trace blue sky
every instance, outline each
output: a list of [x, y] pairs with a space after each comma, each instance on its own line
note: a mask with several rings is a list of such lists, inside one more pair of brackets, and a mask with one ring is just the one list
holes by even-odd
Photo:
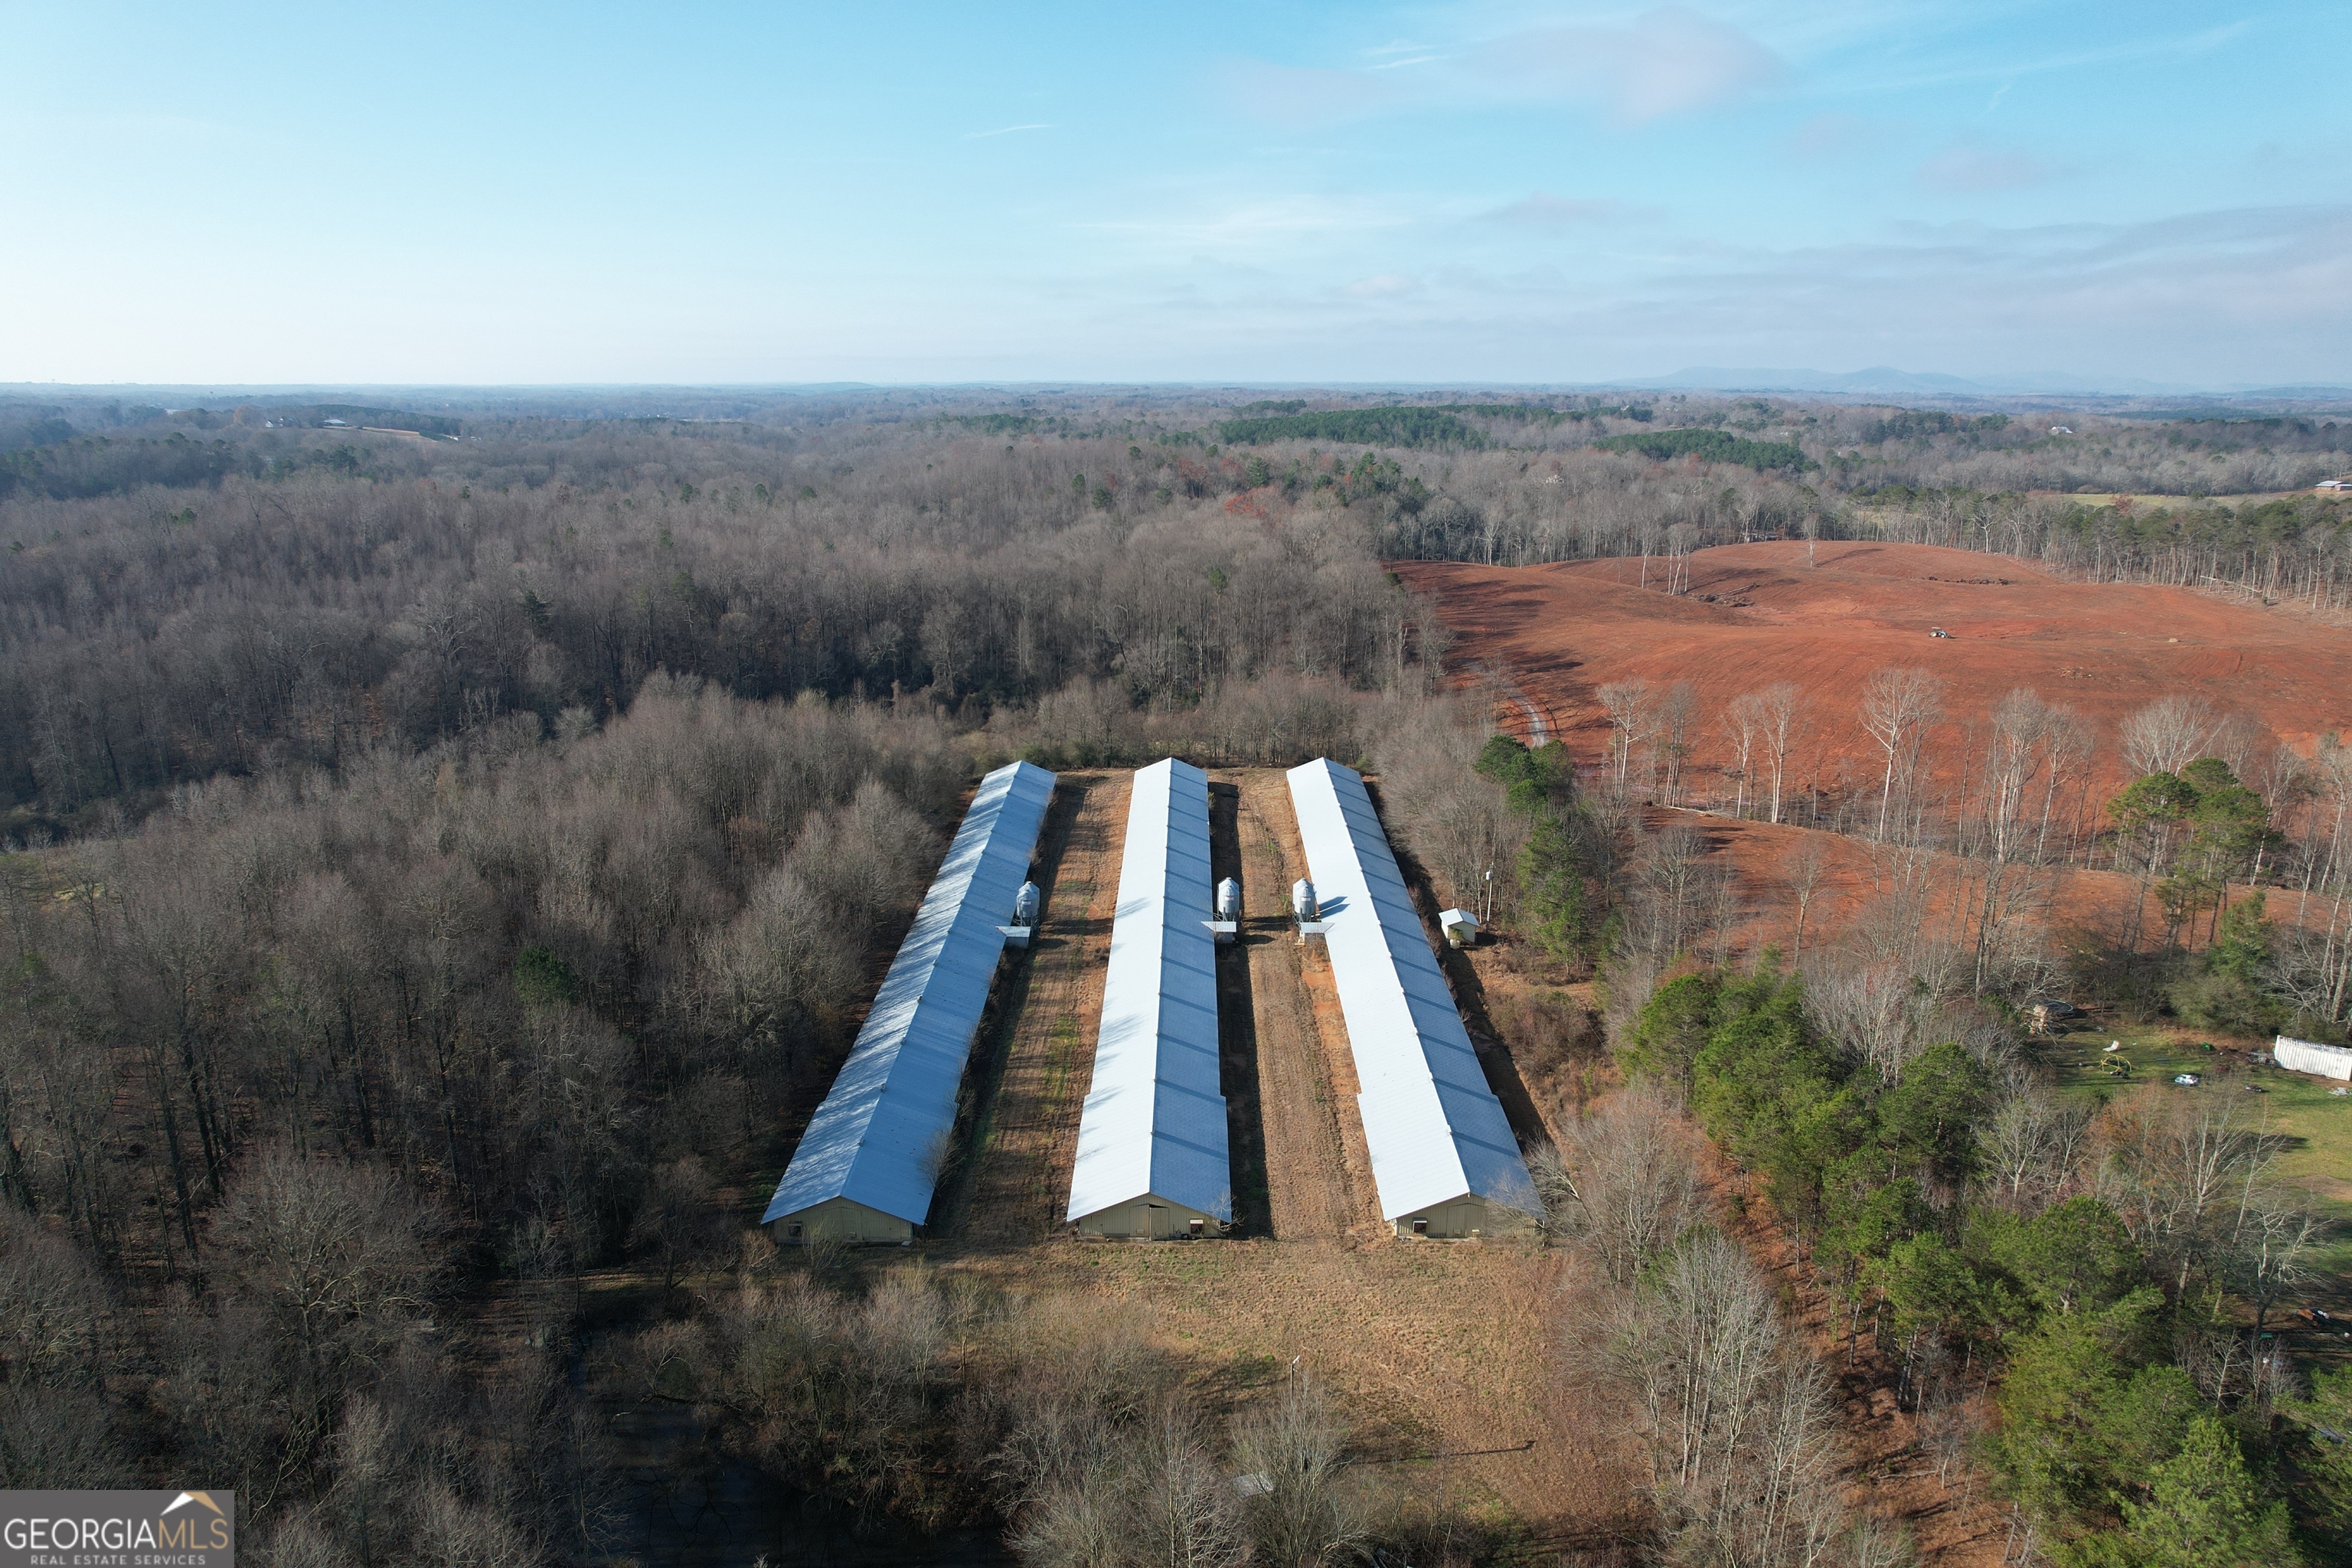
[[2352, 379], [2352, 6], [1781, 1], [1778, 4], [1353, 5], [0, 5], [0, 144], [11, 149], [0, 226], [0, 381], [530, 383], [1052, 380], [1591, 382], [1710, 365], [2066, 374], [2215, 385]]

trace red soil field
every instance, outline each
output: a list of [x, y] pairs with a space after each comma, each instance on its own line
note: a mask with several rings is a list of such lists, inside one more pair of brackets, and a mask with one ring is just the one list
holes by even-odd
[[[1742, 913], [1733, 926], [1732, 951], [1745, 956], [1775, 946], [1786, 959], [1795, 951], [1797, 907], [1789, 885], [1788, 858], [1809, 839], [1820, 851], [1823, 866], [1806, 920], [1805, 951], [1832, 944], [1869, 913], [1895, 880], [1889, 854], [1864, 838], [1759, 821], [1658, 808], [1643, 812], [1645, 826], [1655, 832], [1680, 819], [1698, 831], [1707, 852], [1730, 870], [1742, 898]], [[2134, 911], [2139, 914], [2138, 943], [2149, 947], [2163, 936], [2162, 907], [2129, 875], [2085, 868], [2077, 863], [2053, 865], [2035, 873], [2040, 892], [2016, 917], [2053, 939], [2077, 928], [2106, 942], [2126, 942]], [[1971, 944], [1979, 889], [1968, 879], [1979, 869], [1950, 855], [1937, 855], [1929, 868], [1928, 934], [1965, 948]], [[2305, 910], [2292, 890], [2273, 889], [2266, 913], [2275, 922], [2297, 922]], [[2201, 931], [2185, 934], [2188, 946], [2201, 946]]]
[[1944, 784], [1981, 747], [1992, 704], [2021, 685], [2085, 716], [2098, 757], [2090, 810], [2127, 780], [2113, 742], [2119, 721], [2146, 702], [2178, 692], [2200, 697], [2221, 711], [2243, 710], [2307, 756], [2324, 731], [2352, 729], [2352, 632], [2294, 610], [2174, 587], [2075, 582], [2013, 559], [1938, 547], [1850, 542], [1821, 542], [1811, 564], [1804, 542], [1772, 542], [1705, 549], [1688, 559], [1688, 592], [1668, 596], [1664, 557], [1651, 560], [1646, 589], [1638, 558], [1507, 569], [1429, 561], [1390, 563], [1409, 588], [1433, 601], [1455, 641], [1448, 662], [1460, 671], [1488, 668], [1529, 698], [1583, 763], [1601, 760], [1609, 729], [1595, 690], [1610, 681], [1639, 677], [1657, 689], [1686, 678], [1699, 691], [1698, 788], [1713, 795], [1713, 765], [1726, 753], [1717, 718], [1733, 695], [1786, 679], [1812, 699], [1812, 737], [1799, 753], [1797, 788], [1875, 788], [1878, 770], [1855, 715], [1863, 683], [1882, 666], [1921, 666], [1944, 679], [1946, 721], [1930, 749]]

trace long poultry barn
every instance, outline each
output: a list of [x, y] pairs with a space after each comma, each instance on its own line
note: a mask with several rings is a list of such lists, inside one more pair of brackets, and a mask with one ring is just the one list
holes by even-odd
[[927, 1217], [953, 1127], [959, 1085], [982, 1016], [1023, 884], [1042, 827], [1056, 775], [1018, 762], [985, 776], [891, 965], [848, 1058], [803, 1134], [761, 1220], [780, 1243], [824, 1239], [905, 1243]]
[[1287, 778], [1361, 1091], [1357, 1098], [1382, 1215], [1401, 1236], [1492, 1236], [1524, 1228], [1542, 1209], [1502, 1106], [1490, 1089], [1362, 780], [1356, 771], [1320, 758], [1288, 771]]
[[1206, 773], [1181, 761], [1168, 758], [1134, 774], [1092, 1084], [1083, 1107], [1067, 1218], [1087, 1237], [1141, 1239], [1220, 1234], [1233, 1219], [1226, 1108], [1221, 1087]]

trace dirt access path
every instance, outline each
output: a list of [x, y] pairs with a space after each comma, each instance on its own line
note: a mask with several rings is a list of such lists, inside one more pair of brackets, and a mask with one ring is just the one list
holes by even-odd
[[[1239, 875], [1246, 903], [1240, 951], [1220, 954], [1220, 994], [1238, 1234], [1292, 1241], [1362, 1239], [1381, 1229], [1367, 1148], [1353, 1106], [1358, 1086], [1327, 961], [1293, 940], [1287, 917], [1289, 887], [1305, 867], [1286, 783], [1280, 771], [1241, 770], [1213, 774], [1211, 836], [1214, 875]], [[1048, 897], [1036, 945], [1002, 999], [996, 1035], [987, 1041], [963, 1173], [936, 1233], [970, 1246], [1026, 1246], [1053, 1237], [1061, 1229], [1100, 1016], [1132, 779], [1123, 771], [1064, 774], [1041, 847], [1037, 875]]]
[[1083, 1101], [1090, 1085], [1131, 789], [1129, 772], [1062, 773], [1034, 873], [1045, 895], [1041, 926], [1022, 971], [1002, 998], [959, 1190], [950, 1202], [945, 1234], [965, 1243], [1024, 1245], [1049, 1238], [1060, 1228], [1066, 1209]]
[[1239, 788], [1235, 829], [1243, 870], [1252, 1044], [1263, 1132], [1272, 1236], [1282, 1241], [1336, 1240], [1378, 1233], [1381, 1226], [1367, 1148], [1354, 1103], [1359, 1086], [1328, 962], [1318, 947], [1297, 945], [1288, 921], [1288, 892], [1306, 868], [1285, 774], [1275, 770], [1248, 770], [1216, 775]]

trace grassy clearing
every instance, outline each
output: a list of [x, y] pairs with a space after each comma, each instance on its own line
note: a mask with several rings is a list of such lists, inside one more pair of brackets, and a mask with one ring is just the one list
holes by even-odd
[[[2270, 1043], [2152, 1025], [2137, 1027], [2077, 1029], [2048, 1039], [2045, 1058], [2054, 1069], [2063, 1090], [2102, 1103], [2145, 1082], [2157, 1082], [2179, 1094], [2256, 1094], [2266, 1123], [2291, 1142], [2279, 1167], [2286, 1178], [2305, 1188], [2335, 1224], [2335, 1235], [2323, 1252], [2323, 1266], [2346, 1291], [2352, 1291], [2352, 1096], [2329, 1093], [2346, 1085], [2285, 1070], [2250, 1065], [2251, 1054]], [[2195, 1088], [2171, 1086], [2173, 1077], [2196, 1073], [2202, 1081]], [[2128, 1074], [2113, 1073], [2107, 1065], [2118, 1057], [2129, 1064]], [[2119, 1040], [2122, 1049], [2109, 1054], [2104, 1047]]]

